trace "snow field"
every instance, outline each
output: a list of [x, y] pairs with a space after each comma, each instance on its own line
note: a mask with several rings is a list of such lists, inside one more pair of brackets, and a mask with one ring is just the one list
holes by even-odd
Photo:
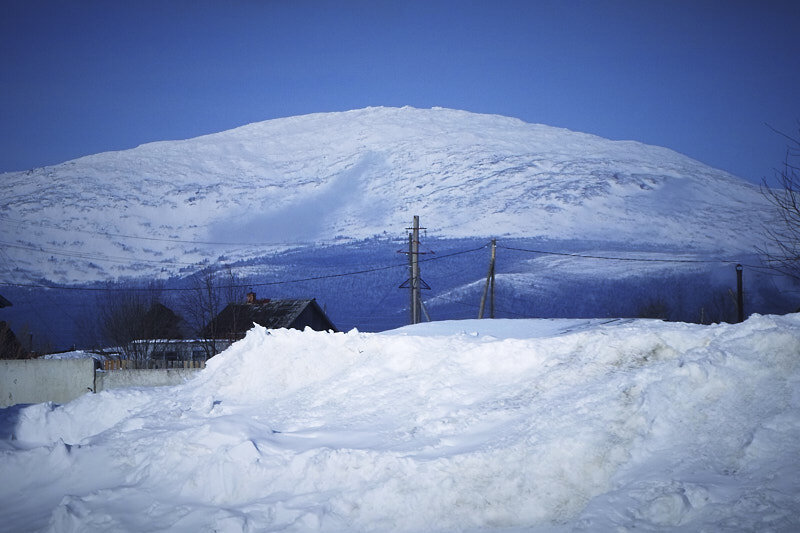
[[0, 485], [0, 531], [507, 531], [716, 530], [791, 530], [800, 526], [800, 453], [800, 317], [754, 316], [743, 324], [706, 326], [643, 320], [494, 320], [439, 322], [375, 334], [251, 329], [246, 338], [212, 360], [196, 379], [176, 387], [106, 391], [60, 406], [45, 404], [6, 409], [2, 416], [0, 478], [13, 481]]

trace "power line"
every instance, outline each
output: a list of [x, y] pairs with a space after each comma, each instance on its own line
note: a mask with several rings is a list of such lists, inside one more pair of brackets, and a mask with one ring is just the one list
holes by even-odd
[[[255, 283], [232, 284], [221, 286], [222, 289], [270, 286], [304, 282], [360, 275], [369, 273], [398, 268], [407, 268], [407, 264], [403, 263], [393, 264], [366, 269], [294, 279]], [[188, 287], [158, 288], [160, 289], [132, 287], [123, 288], [111, 287], [84, 287], [64, 286], [42, 283], [32, 283], [28, 284], [18, 283], [0, 282], [1, 286], [9, 286], [35, 288], [44, 288], [60, 290], [90, 291], [101, 292], [151, 291], [178, 292], [191, 291], [196, 289]], [[486, 245], [474, 249], [464, 250], [429, 258], [423, 261], [440, 260], [455, 256], [482, 250]]]
[[597, 256], [585, 254], [547, 251], [505, 246], [497, 244], [499, 248], [503, 248], [509, 250], [546, 255], [564, 256], [580, 258], [604, 260], [642, 262], [682, 263], [718, 263], [735, 264], [740, 262], [736, 260], [712, 259], [705, 260], [697, 259], [674, 259], [652, 258], [612, 257], [614, 256]]
[[[207, 258], [194, 262], [179, 261], [172, 259], [148, 259], [139, 257], [135, 259], [117, 256], [76, 251], [66, 251], [0, 241], [0, 245], [7, 247], [51, 255], [81, 259], [89, 261], [98, 261], [125, 264], [126, 263], [145, 263], [157, 265], [173, 265], [202, 267]], [[482, 249], [485, 245], [478, 248], [419, 260], [419, 262], [431, 261], [462, 254], [469, 253]], [[200, 241], [191, 241], [143, 238], [141, 239], [160, 240], [168, 242], [199, 244], [215, 244], [213, 243], [204, 243]], [[219, 244], [249, 246], [259, 246], [259, 243], [214, 243]], [[132, 238], [140, 238], [132, 236], [125, 236]], [[105, 235], [118, 235], [116, 234], [101, 234]], [[264, 243], [260, 245], [268, 245]]]
[[[60, 335], [57, 335], [50, 325], [50, 322], [45, 320], [41, 314], [38, 306], [32, 304], [31, 308], [33, 312], [39, 320], [41, 325], [54, 340], [62, 341]], [[12, 270], [10, 263], [13, 264], [13, 261], [4, 250], [0, 249], [0, 257], [5, 265], [9, 273], [13, 277], [15, 277], [14, 270]], [[77, 320], [49, 297], [49, 295], [45, 295], [54, 307], [56, 307], [77, 326], [78, 324]], [[23, 272], [23, 274], [26, 278], [30, 279], [29, 275]], [[32, 345], [28, 347], [33, 351], [33, 347]]]
[[[146, 291], [171, 292], [192, 291], [196, 288], [186, 287], [160, 288], [156, 289], [152, 288], [130, 287], [125, 288], [109, 287], [81, 287], [52, 285], [43, 283], [37, 284], [28, 284], [0, 282], [0, 285], [22, 287], [45, 288], [61, 290], [121, 292], [132, 291]], [[407, 266], [403, 264], [395, 264], [386, 266], [349, 272], [316, 276], [304, 278], [268, 282], [254, 283], [232, 284], [220, 286], [221, 289], [255, 287], [287, 284], [357, 275]]]
[[[733, 260], [709, 260], [642, 258], [599, 256], [573, 253], [538, 250], [498, 245], [499, 248], [515, 251], [540, 254], [604, 260], [623, 261], [672, 263], [722, 263], [729, 264], [738, 262]], [[267, 282], [227, 285], [220, 288], [235, 288], [268, 286], [288, 284], [359, 275], [397, 268], [407, 268], [407, 264], [399, 263], [397, 264], [389, 265], [366, 269], [287, 280], [283, 280]], [[62, 286], [52, 284], [38, 283], [25, 284], [19, 283], [0, 282], [0, 285], [10, 286], [66, 290], [103, 291], [121, 292], [133, 290], [140, 291], [155, 290], [147, 288], [82, 287]], [[489, 243], [474, 248], [421, 259], [420, 262], [430, 262], [465, 254], [472, 253], [485, 249]], [[159, 289], [165, 291], [189, 291], [195, 289], [175, 287]], [[86, 259], [95, 259], [91, 256], [76, 254], [68, 256]], [[21, 248], [28, 248], [1, 242], [3, 245]], [[148, 261], [164, 265], [167, 261]], [[195, 263], [177, 263], [187, 265], [198, 265]], [[753, 268], [760, 268], [755, 266], [744, 265]], [[30, 248], [37, 251], [45, 251]]]
[[[731, 264], [739, 262], [735, 260], [713, 259], [670, 259], [647, 257], [642, 258], [610, 256], [603, 256], [566, 252], [558, 252], [509, 246], [498, 244], [498, 247], [506, 250], [547, 255], [611, 261], [708, 264], [719, 263]], [[385, 270], [408, 267], [407, 265], [399, 263], [373, 268], [286, 280], [266, 282], [228, 285], [223, 288], [261, 287], [321, 280], [360, 275]], [[108, 256], [79, 252], [60, 251], [21, 245], [0, 241], [0, 245], [54, 255], [58, 255], [91, 261], [131, 262], [131, 259], [118, 256]], [[140, 291], [151, 290], [147, 288], [82, 287], [65, 286], [43, 283], [18, 283], [0, 282], [0, 285], [21, 287], [92, 291], [109, 291], [118, 292], [134, 290]], [[478, 247], [420, 259], [419, 262], [430, 262], [479, 251], [487, 248], [488, 242]], [[170, 264], [202, 267], [199, 262], [192, 263], [166, 260], [152, 260], [139, 258], [135, 261], [161, 265]], [[160, 289], [166, 291], [188, 291], [194, 289], [177, 287]], [[761, 270], [766, 268], [753, 265], [743, 265], [748, 267]]]
[[419, 262], [426, 262], [433, 261], [450, 257], [464, 254], [471, 253], [485, 249], [488, 245], [488, 243], [476, 248], [455, 252], [448, 254], [440, 255], [419, 260]]

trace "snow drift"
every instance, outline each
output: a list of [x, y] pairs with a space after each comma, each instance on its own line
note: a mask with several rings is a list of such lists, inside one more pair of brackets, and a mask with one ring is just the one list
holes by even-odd
[[68, 404], [20, 406], [2, 411], [0, 526], [1, 531], [516, 531], [607, 531], [621, 528], [698, 531], [795, 530], [800, 526], [800, 316], [753, 316], [743, 324], [704, 326], [641, 320], [497, 320], [430, 323], [377, 334], [252, 330], [190, 382], [173, 388], [133, 389], [90, 394]]

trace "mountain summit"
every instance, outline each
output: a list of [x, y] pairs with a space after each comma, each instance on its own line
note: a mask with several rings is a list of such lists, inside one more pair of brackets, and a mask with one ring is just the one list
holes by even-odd
[[438, 108], [403, 108], [375, 108], [274, 119], [188, 140], [155, 142], [129, 150], [92, 155], [54, 166], [2, 175], [8, 193], [0, 201], [0, 218], [7, 254], [19, 270], [62, 283], [193, 270], [219, 260], [253, 257], [294, 244], [359, 239], [385, 234], [400, 235], [414, 214], [420, 216], [430, 235], [440, 237], [534, 237], [558, 240], [579, 239], [636, 246], [668, 246], [698, 251], [751, 250], [769, 213], [756, 186], [668, 149], [627, 141], [617, 141], [505, 117]]

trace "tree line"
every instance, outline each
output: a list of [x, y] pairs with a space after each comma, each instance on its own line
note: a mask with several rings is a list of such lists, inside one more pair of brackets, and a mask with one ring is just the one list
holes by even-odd
[[82, 327], [84, 338], [82, 343], [101, 353], [116, 353], [136, 366], [143, 366], [148, 361], [161, 355], [176, 340], [191, 340], [202, 350], [205, 360], [219, 353], [219, 343], [215, 341], [224, 333], [216, 330], [215, 317], [227, 304], [244, 301], [245, 290], [240, 279], [230, 270], [224, 271], [199, 273], [188, 278], [186, 290], [167, 295], [163, 282], [152, 282], [146, 288], [134, 287], [128, 288], [112, 287], [98, 295], [94, 316], [87, 316]]

